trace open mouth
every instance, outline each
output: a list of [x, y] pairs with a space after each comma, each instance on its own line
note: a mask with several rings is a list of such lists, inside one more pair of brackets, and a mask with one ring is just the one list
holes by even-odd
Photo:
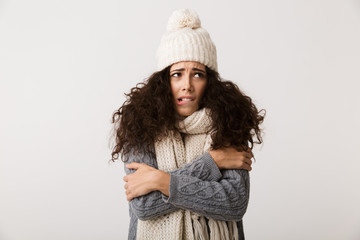
[[195, 99], [194, 97], [188, 96], [181, 96], [181, 97], [177, 99], [177, 103], [178, 105], [182, 105], [193, 102]]
[[192, 98], [178, 98], [178, 102], [187, 102], [195, 100]]

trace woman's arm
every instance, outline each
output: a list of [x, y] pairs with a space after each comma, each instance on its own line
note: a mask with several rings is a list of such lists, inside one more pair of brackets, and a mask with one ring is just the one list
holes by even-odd
[[[168, 173], [156, 169], [145, 164], [131, 164], [127, 166], [136, 169], [135, 173], [123, 178], [130, 184], [127, 186], [127, 196], [131, 198], [136, 197], [130, 202], [135, 205], [141, 208], [136, 208], [138, 217], [145, 219], [150, 219], [157, 216], [163, 215], [181, 208], [188, 209], [198, 213], [215, 219], [228, 220], [241, 220], [242, 216], [246, 210], [248, 199], [248, 179], [247, 170], [240, 174], [234, 170], [229, 170], [220, 172], [218, 167], [227, 168], [225, 167], [251, 168], [251, 154], [247, 153], [240, 153], [234, 150], [225, 149], [210, 152], [212, 156], [215, 156], [216, 160], [215, 162], [208, 152], [192, 163], [185, 165], [184, 167]], [[204, 199], [212, 199], [209, 206]], [[230, 211], [226, 219], [223, 218], [225, 212]], [[222, 195], [225, 195], [225, 202], [218, 197]], [[247, 162], [248, 167], [244, 167], [244, 162]], [[228, 156], [226, 162], [224, 156]], [[189, 189], [183, 187], [189, 185]], [[170, 203], [170, 206], [164, 203]], [[144, 213], [149, 216], [143, 216]], [[165, 195], [170, 196], [168, 199]]]
[[204, 216], [218, 220], [235, 221], [240, 221], [245, 213], [248, 205], [250, 184], [249, 181], [249, 174], [247, 170], [222, 170], [222, 178], [218, 181], [203, 181], [196, 177], [171, 174], [169, 193], [169, 197], [163, 196], [165, 202], [170, 203], [179, 208], [190, 210]]
[[[130, 206], [133, 211], [138, 218], [142, 220], [146, 220], [170, 213], [179, 209], [170, 203], [164, 202], [163, 198], [165, 195], [159, 191], [152, 191], [147, 194], [143, 195], [133, 198], [128, 198]], [[170, 172], [171, 174], [187, 176], [191, 176], [207, 181], [218, 181], [222, 175], [216, 164], [212, 158], [209, 153], [206, 153], [191, 163], [184, 165], [183, 167]], [[127, 164], [134, 163], [142, 163], [147, 165], [153, 168], [153, 169], [157, 169], [156, 159], [149, 154], [141, 155], [137, 156], [131, 153], [126, 156], [125, 171], [128, 176], [136, 172], [136, 170], [127, 168]], [[144, 180], [142, 176], [140, 180]], [[142, 181], [145, 182], [150, 182], [148, 181]], [[169, 182], [167, 187], [169, 187]], [[133, 178], [136, 179], [136, 176]]]
[[201, 179], [191, 176], [171, 174], [168, 197], [164, 196], [164, 201], [172, 204], [180, 208], [190, 210], [204, 216], [218, 220], [233, 221], [241, 221], [243, 216], [246, 212], [249, 200], [250, 187], [249, 172], [251, 168], [253, 154], [250, 149], [245, 152], [239, 152], [233, 148], [222, 148], [224, 149], [212, 150], [210, 153], [216, 164], [218, 169], [222, 169], [221, 171], [222, 177], [217, 181], [202, 181]]

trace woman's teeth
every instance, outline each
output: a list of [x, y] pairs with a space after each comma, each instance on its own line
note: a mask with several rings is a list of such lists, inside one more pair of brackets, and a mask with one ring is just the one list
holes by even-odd
[[192, 101], [192, 99], [190, 98], [180, 98], [179, 101]]

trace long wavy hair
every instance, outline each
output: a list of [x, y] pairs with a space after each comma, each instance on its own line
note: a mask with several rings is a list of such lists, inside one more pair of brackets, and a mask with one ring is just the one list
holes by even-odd
[[[120, 108], [112, 114], [112, 122], [114, 125], [115, 145], [112, 152], [112, 161], [118, 160], [120, 154], [126, 154], [131, 151], [136, 154], [143, 152], [154, 154], [154, 143], [160, 136], [164, 136], [170, 131], [177, 130], [176, 125], [177, 118], [173, 103], [173, 97], [171, 92], [170, 79], [170, 66], [162, 70], [154, 73], [145, 81], [138, 84], [126, 94], [126, 100]], [[206, 67], [207, 77], [207, 85], [203, 96], [200, 102], [199, 108], [205, 107], [210, 109], [213, 126], [212, 143], [211, 148], [215, 150], [224, 147], [232, 146], [241, 151], [253, 148], [254, 143], [261, 144], [262, 140], [260, 125], [265, 117], [265, 110], [258, 110], [252, 101], [250, 97], [246, 96], [233, 82], [221, 79], [218, 73]]]

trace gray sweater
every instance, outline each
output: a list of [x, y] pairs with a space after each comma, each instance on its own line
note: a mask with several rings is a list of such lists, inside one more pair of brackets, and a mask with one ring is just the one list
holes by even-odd
[[[237, 222], [239, 233], [239, 240], [244, 239], [244, 235], [242, 219], [246, 211], [249, 199], [249, 173], [245, 170], [219, 170], [213, 159], [209, 153], [205, 153], [193, 162], [185, 165], [181, 168], [169, 172], [170, 176], [169, 197], [163, 194], [159, 191], [154, 191], [146, 195], [132, 199], [129, 203], [129, 209], [130, 221], [128, 237], [129, 240], [135, 240], [136, 236], [138, 219], [146, 221], [175, 211], [179, 209], [185, 209], [216, 220], [233, 221]], [[132, 162], [139, 162], [157, 168], [157, 163], [155, 158], [148, 154], [138, 156], [131, 154], [125, 157], [127, 160], [126, 164]], [[125, 167], [126, 174], [132, 173], [136, 170], [130, 170]]]

